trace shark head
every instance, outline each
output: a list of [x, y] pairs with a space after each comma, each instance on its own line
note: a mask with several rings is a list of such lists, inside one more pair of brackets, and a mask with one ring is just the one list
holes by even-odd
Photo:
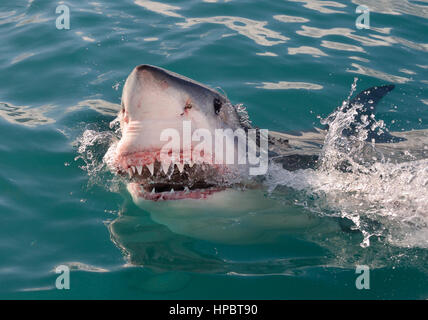
[[[213, 161], [220, 149], [213, 148], [216, 129], [231, 133], [239, 129], [243, 131], [238, 111], [223, 94], [193, 80], [155, 66], [141, 65], [135, 68], [128, 77], [123, 88], [121, 110], [118, 117], [122, 134], [121, 139], [115, 146], [113, 165], [117, 174], [128, 175], [130, 181], [128, 188], [134, 196], [147, 200], [171, 200], [191, 198], [196, 199], [204, 198], [215, 192], [222, 190], [236, 178], [237, 174], [234, 166]], [[225, 134], [225, 140], [234, 143], [234, 136]], [[204, 141], [204, 148], [199, 148]], [[168, 143], [170, 148], [164, 149]]]

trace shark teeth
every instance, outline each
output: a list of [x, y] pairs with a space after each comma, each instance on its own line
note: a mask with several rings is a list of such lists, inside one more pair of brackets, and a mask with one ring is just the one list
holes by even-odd
[[189, 160], [187, 163], [191, 169], [193, 167], [194, 163], [193, 161]]
[[153, 163], [146, 165], [146, 166], [148, 170], [149, 170], [151, 175], [153, 176], [154, 172], [154, 163]]
[[181, 163], [177, 163], [175, 164], [180, 173], [182, 173], [184, 169], [184, 164]]
[[[185, 160], [182, 162], [168, 162], [166, 161], [160, 162], [161, 171], [166, 175], [173, 173], [176, 166], [179, 173], [181, 174], [185, 171], [185, 167], [187, 164], [189, 168], [193, 168], [196, 164], [201, 170], [205, 170], [204, 162], [201, 162], [189, 160]], [[152, 176], [154, 176], [155, 172], [155, 162], [151, 162], [153, 163], [147, 164], [135, 165], [129, 164], [126, 171], [131, 179], [135, 175], [143, 176], [143, 169], [145, 165]]]
[[170, 163], [164, 162], [162, 164], [162, 168], [165, 174], [167, 174], [169, 170], [170, 166]]
[[139, 175], [143, 174], [142, 173], [142, 166], [140, 165], [141, 166], [137, 166], [136, 168]]

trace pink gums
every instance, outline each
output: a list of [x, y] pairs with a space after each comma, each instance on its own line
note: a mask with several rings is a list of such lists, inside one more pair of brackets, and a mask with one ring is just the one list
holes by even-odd
[[[150, 165], [156, 161], [161, 162], [161, 155], [160, 150], [153, 150], [151, 151], [144, 151], [128, 153], [118, 155], [116, 159], [116, 165], [120, 168], [126, 169], [132, 166], [137, 166]], [[192, 160], [196, 163], [202, 163], [213, 164], [212, 156], [207, 154], [208, 155], [202, 155], [196, 160]], [[180, 157], [179, 161], [174, 161], [174, 163], [187, 163], [183, 162], [184, 158], [182, 150], [180, 153]], [[171, 157], [172, 152], [170, 152], [168, 158]]]

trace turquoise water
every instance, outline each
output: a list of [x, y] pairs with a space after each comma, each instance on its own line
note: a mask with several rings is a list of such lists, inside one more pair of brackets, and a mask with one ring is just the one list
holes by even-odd
[[[27, 1], [2, 1], [0, 8], [0, 84], [0, 298], [134, 298], [139, 299], [192, 298], [365, 298], [428, 299], [428, 221], [427, 184], [423, 181], [413, 186], [413, 180], [353, 177], [351, 183], [371, 183], [372, 197], [361, 198], [368, 209], [356, 209], [349, 205], [355, 198], [355, 193], [337, 192], [343, 176], [326, 173], [303, 172], [291, 177], [283, 172], [276, 176], [284, 183], [272, 193], [248, 194], [248, 202], [258, 196], [275, 204], [275, 211], [265, 215], [255, 209], [242, 209], [241, 216], [201, 217], [203, 208], [177, 218], [172, 211], [160, 216], [139, 208], [133, 203], [123, 184], [103, 167], [102, 158], [110, 143], [113, 132], [108, 127], [118, 110], [124, 81], [134, 66], [144, 63], [157, 65], [222, 89], [233, 103], [244, 103], [254, 124], [262, 128], [286, 132], [311, 130], [348, 96], [354, 77], [358, 77], [357, 91], [374, 85], [395, 83], [396, 89], [381, 102], [377, 115], [391, 131], [428, 130], [427, 1], [379, 0], [329, 1], [304, 0], [282, 1], [180, 1], [164, 3], [149, 1], [64, 1], [70, 9], [70, 30], [57, 30], [55, 26], [57, 1], [31, 0]], [[71, 269], [70, 290], [57, 290], [55, 267], [67, 264]], [[356, 265], [368, 265], [370, 269], [370, 290], [356, 290]], [[370, 30], [355, 28], [357, 4], [366, 4], [370, 9]], [[341, 217], [360, 222], [370, 213], [370, 222], [351, 232], [340, 228]], [[327, 196], [323, 198], [294, 184], [308, 180]], [[412, 194], [381, 192], [376, 181], [399, 191], [412, 184]], [[426, 177], [426, 161], [409, 169], [419, 179]], [[210, 228], [206, 237], [195, 231], [200, 224]], [[371, 234], [369, 246], [363, 246], [366, 233]], [[241, 241], [227, 237], [235, 231]], [[246, 219], [252, 213], [256, 220]]]

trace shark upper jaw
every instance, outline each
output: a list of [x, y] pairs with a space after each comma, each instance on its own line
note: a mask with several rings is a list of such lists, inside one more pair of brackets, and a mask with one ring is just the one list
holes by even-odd
[[[179, 154], [180, 159], [172, 161], [169, 153], [167, 159], [161, 157], [161, 150], [165, 143], [160, 141], [159, 136], [164, 124], [153, 121], [145, 126], [125, 125], [123, 131], [123, 135], [115, 150], [114, 167], [115, 172], [128, 180], [128, 189], [136, 198], [154, 201], [192, 199], [205, 199], [214, 193], [224, 190], [226, 184], [223, 178], [231, 172], [232, 167], [220, 164], [212, 164], [213, 155], [207, 153], [195, 160], [185, 158], [182, 149]], [[195, 145], [191, 145], [187, 151], [191, 156]]]
[[176, 163], [161, 161], [159, 150], [146, 150], [124, 154], [119, 154], [116, 159], [116, 172], [120, 175], [126, 177], [129, 181], [131, 191], [141, 199], [156, 201], [165, 200], [198, 199], [203, 199], [216, 192], [224, 190], [226, 185], [221, 182], [223, 174], [227, 174], [228, 168], [221, 165], [215, 165], [205, 162], [180, 161]]

